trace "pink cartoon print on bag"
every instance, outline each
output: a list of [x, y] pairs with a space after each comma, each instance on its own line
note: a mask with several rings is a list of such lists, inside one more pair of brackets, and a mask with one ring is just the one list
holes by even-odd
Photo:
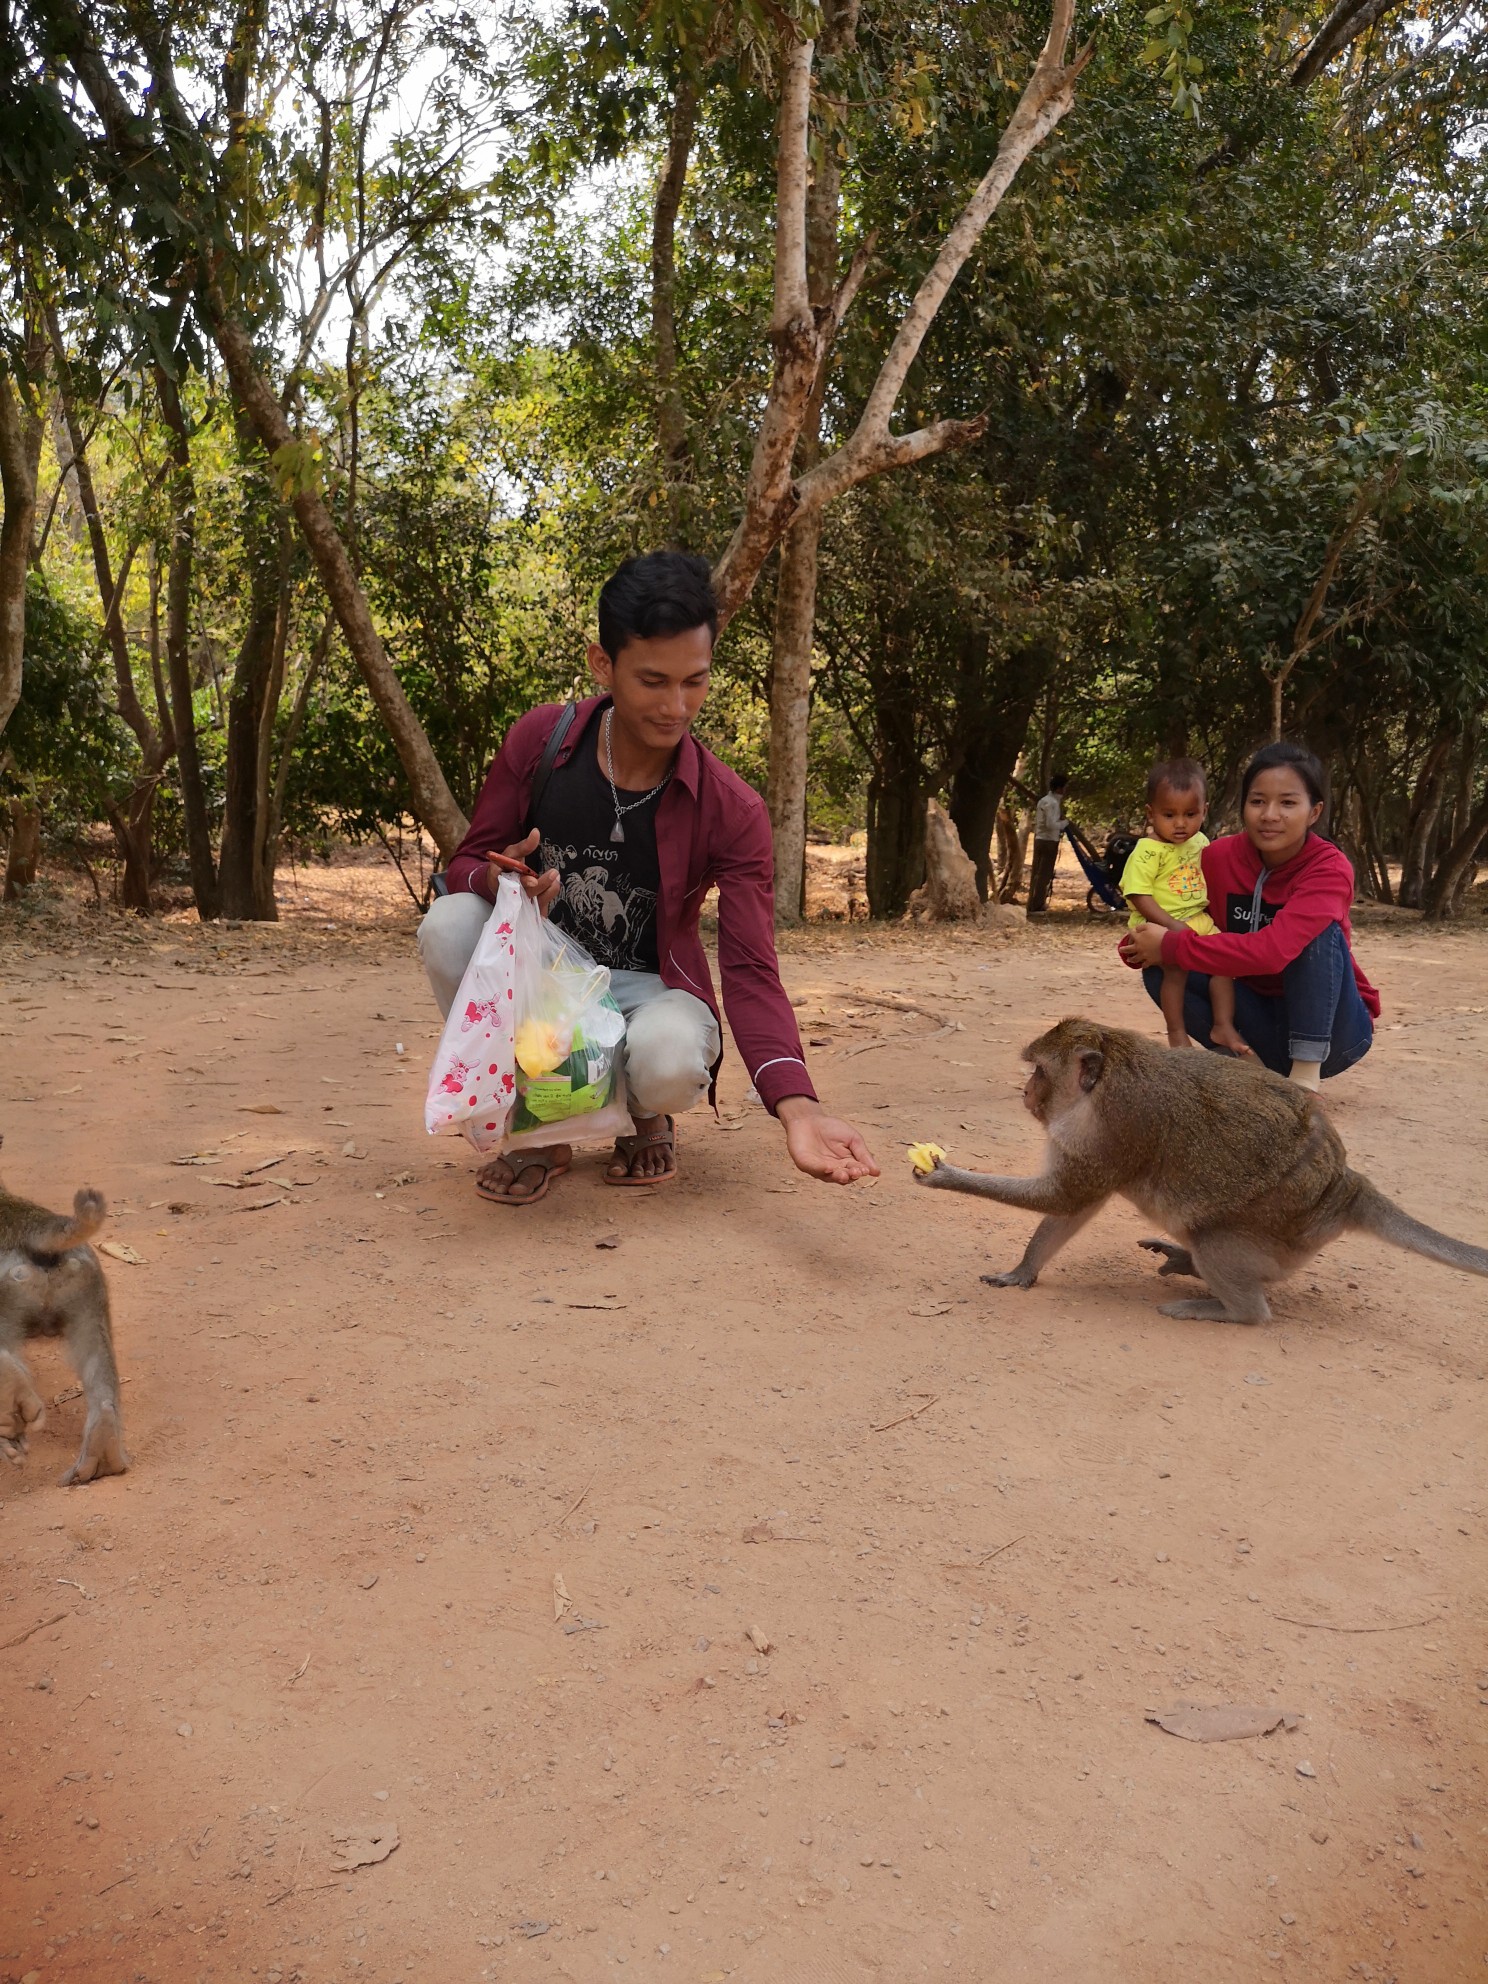
[[514, 942], [520, 902], [518, 884], [510, 877], [498, 885], [498, 903], [488, 918], [447, 1019], [432, 1068], [425, 1103], [425, 1126], [431, 1133], [457, 1125], [481, 1150], [501, 1144], [515, 1089], [511, 1028], [511, 1006], [514, 972]]
[[502, 1005], [498, 997], [481, 1001], [467, 1001], [460, 1029], [462, 1033], [468, 1032], [474, 1027], [483, 1023], [494, 1029], [502, 1024]]
[[440, 1092], [454, 1094], [463, 1094], [466, 1080], [471, 1072], [471, 1065], [457, 1060], [450, 1064], [439, 1083]]
[[424, 1121], [429, 1133], [458, 1128], [479, 1152], [552, 1143], [559, 1131], [604, 1143], [630, 1126], [621, 1060], [625, 1021], [608, 992], [609, 973], [568, 936], [553, 929], [511, 875], [503, 875], [445, 1022], [426, 1090]]

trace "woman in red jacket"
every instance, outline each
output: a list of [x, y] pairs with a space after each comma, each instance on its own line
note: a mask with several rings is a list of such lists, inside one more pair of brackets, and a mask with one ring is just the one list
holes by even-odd
[[1351, 864], [1335, 845], [1312, 831], [1324, 808], [1323, 773], [1317, 757], [1299, 745], [1279, 741], [1256, 752], [1245, 769], [1241, 791], [1243, 832], [1212, 841], [1201, 854], [1214, 935], [1150, 924], [1127, 934], [1119, 949], [1127, 964], [1143, 969], [1144, 985], [1155, 1002], [1160, 996], [1162, 966], [1188, 969], [1185, 1016], [1190, 1039], [1216, 1051], [1229, 1051], [1213, 1041], [1209, 975], [1233, 977], [1236, 981], [1236, 1025], [1245, 1051], [1273, 1070], [1311, 1088], [1354, 1065], [1370, 1048], [1381, 1001], [1351, 953], [1349, 912], [1355, 883]]

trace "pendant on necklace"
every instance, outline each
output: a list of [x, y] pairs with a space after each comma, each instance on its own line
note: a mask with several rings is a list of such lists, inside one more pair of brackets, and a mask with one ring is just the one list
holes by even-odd
[[625, 839], [625, 834], [622, 822], [617, 817], [609, 838], [612, 843], [623, 843]]

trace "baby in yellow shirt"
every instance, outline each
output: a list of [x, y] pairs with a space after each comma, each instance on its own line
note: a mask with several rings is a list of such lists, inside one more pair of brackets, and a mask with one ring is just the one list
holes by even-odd
[[[1201, 765], [1189, 758], [1178, 758], [1154, 764], [1147, 779], [1147, 833], [1139, 839], [1123, 870], [1120, 887], [1131, 911], [1128, 927], [1135, 929], [1147, 922], [1211, 935], [1217, 928], [1207, 910], [1207, 887], [1199, 859], [1209, 839], [1201, 830], [1207, 809], [1207, 781]], [[1183, 968], [1163, 967], [1160, 1003], [1170, 1047], [1191, 1047], [1184, 1014], [1187, 973]], [[1236, 1042], [1234, 980], [1211, 976], [1212, 1041], [1233, 1048]]]

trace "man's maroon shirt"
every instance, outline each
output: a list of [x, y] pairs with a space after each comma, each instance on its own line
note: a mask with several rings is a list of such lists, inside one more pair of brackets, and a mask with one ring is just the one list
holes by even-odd
[[[729, 1026], [761, 1101], [773, 1112], [778, 1102], [795, 1094], [815, 1098], [792, 1009], [781, 984], [774, 942], [773, 847], [767, 810], [758, 794], [690, 735], [683, 737], [672, 776], [657, 806], [654, 823], [661, 878], [656, 929], [660, 974], [667, 987], [688, 991], [719, 1012], [698, 924], [704, 897], [715, 884], [719, 892], [718, 957]], [[527, 830], [532, 782], [544, 749], [563, 707], [544, 704], [520, 719], [509, 731], [484, 782], [467, 834], [448, 869], [448, 889], [491, 899], [485, 856], [519, 842]], [[571, 758], [609, 697], [582, 700], [554, 764], [561, 766]]]

